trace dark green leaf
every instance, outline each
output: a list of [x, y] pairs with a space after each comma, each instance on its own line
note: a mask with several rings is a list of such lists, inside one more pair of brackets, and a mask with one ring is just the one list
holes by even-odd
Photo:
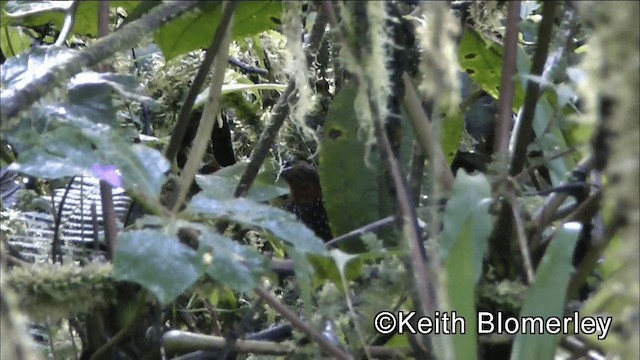
[[167, 235], [164, 231], [150, 230], [135, 230], [121, 233], [119, 237], [114, 260], [114, 275], [117, 279], [134, 282], [141, 285], [156, 296], [162, 304], [168, 304], [195, 283], [202, 273], [202, 260], [196, 256], [196, 251], [180, 243], [176, 236]]
[[[581, 224], [575, 222], [565, 224], [557, 232], [547, 250], [536, 271], [535, 282], [531, 285], [527, 298], [524, 303], [519, 317], [532, 316], [540, 317], [546, 320], [552, 317], [560, 318], [564, 315], [565, 295], [568, 282], [573, 268], [571, 264], [575, 245], [582, 228]], [[562, 334], [550, 334], [546, 332], [542, 334], [518, 334], [514, 341], [511, 359], [533, 360], [538, 359], [553, 359]]]
[[206, 194], [200, 193], [192, 199], [187, 211], [193, 214], [206, 215], [218, 218], [225, 219], [245, 225], [263, 229], [291, 245], [300, 252], [321, 255], [326, 254], [326, 248], [323, 242], [308, 228], [297, 220], [295, 216], [289, 212], [243, 198], [227, 200], [218, 200], [207, 197]]
[[339, 194], [339, 196], [324, 196], [324, 202], [330, 222], [333, 234], [337, 236], [380, 219], [391, 213], [391, 202], [381, 169], [383, 168], [378, 159], [372, 160], [373, 169], [366, 166], [364, 161], [365, 155], [365, 142], [359, 130], [360, 126], [354, 110], [354, 103], [357, 93], [356, 87], [352, 84], [344, 87], [336, 96], [331, 105], [323, 130], [322, 142], [320, 148], [320, 177], [323, 194]]

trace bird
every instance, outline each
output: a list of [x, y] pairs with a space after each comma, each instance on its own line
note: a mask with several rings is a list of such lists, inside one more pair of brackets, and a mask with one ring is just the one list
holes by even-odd
[[290, 165], [286, 165], [281, 174], [282, 178], [287, 182], [290, 190], [289, 198], [283, 207], [288, 211], [292, 213], [321, 239], [326, 242], [333, 239], [326, 210], [324, 206], [319, 176], [318, 172], [315, 166], [305, 162], [300, 161]]

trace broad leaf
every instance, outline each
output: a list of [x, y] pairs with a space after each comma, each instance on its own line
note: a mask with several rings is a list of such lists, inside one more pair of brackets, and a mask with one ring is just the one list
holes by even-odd
[[135, 230], [121, 233], [119, 237], [114, 260], [114, 275], [117, 279], [134, 282], [141, 285], [155, 295], [162, 304], [168, 304], [194, 284], [202, 273], [202, 260], [196, 256], [196, 251], [180, 243], [176, 237], [157, 230]]
[[365, 156], [365, 142], [359, 130], [360, 126], [354, 108], [354, 103], [358, 88], [351, 84], [344, 87], [335, 97], [328, 114], [323, 130], [322, 142], [320, 148], [320, 177], [323, 194], [340, 194], [340, 196], [325, 196], [324, 201], [333, 234], [337, 236], [380, 219], [390, 214], [392, 201], [388, 195], [388, 188], [385, 183], [379, 160], [372, 160], [375, 170], [367, 167], [364, 160]]
[[294, 247], [299, 253], [322, 255], [326, 254], [326, 248], [323, 242], [308, 228], [304, 224], [300, 223], [294, 215], [286, 211], [266, 205], [261, 204], [248, 199], [242, 198], [227, 200], [218, 200], [210, 198], [203, 193], [199, 193], [192, 200], [186, 211], [192, 214], [212, 216], [219, 219], [225, 219], [245, 225], [263, 229]]
[[[551, 317], [562, 318], [564, 314], [565, 296], [567, 286], [572, 269], [572, 257], [577, 240], [582, 228], [581, 224], [575, 222], [565, 224], [557, 232], [540, 263], [536, 271], [535, 282], [531, 285], [527, 298], [524, 303], [519, 317], [541, 317], [545, 321]], [[514, 341], [511, 359], [533, 360], [538, 359], [553, 359], [562, 334], [550, 334], [545, 332], [541, 334], [518, 334]]]
[[[194, 50], [207, 48], [216, 31], [222, 15], [222, 6], [220, 2], [205, 4], [199, 12], [190, 12], [170, 22], [158, 31], [154, 37], [155, 43], [159, 45], [166, 59], [169, 60], [181, 54]], [[281, 1], [267, 0], [269, 1], [244, 1], [238, 3], [235, 12], [233, 26], [233, 39], [240, 39], [277, 27], [282, 11]]]
[[[257, 286], [260, 276], [266, 272], [265, 261], [254, 247], [239, 244], [238, 242], [220, 235], [210, 229], [207, 231], [202, 231], [200, 238], [200, 246], [198, 252], [198, 257], [202, 259], [205, 272], [214, 279], [218, 280], [222, 284], [240, 292], [246, 292]], [[200, 225], [199, 229], [204, 230]]]
[[[477, 282], [481, 276], [483, 259], [487, 248], [487, 242], [492, 229], [491, 216], [488, 211], [491, 193], [490, 185], [484, 174], [479, 174], [471, 176], [461, 169], [457, 173], [451, 195], [443, 215], [443, 221], [444, 227], [440, 239], [440, 250], [442, 259], [446, 264], [450, 261], [456, 263], [463, 261], [471, 261], [473, 265], [473, 283]], [[459, 259], [452, 258], [450, 252], [457, 246], [459, 242], [469, 242], [473, 245], [471, 258]], [[465, 226], [470, 226], [470, 233], [462, 233]]]

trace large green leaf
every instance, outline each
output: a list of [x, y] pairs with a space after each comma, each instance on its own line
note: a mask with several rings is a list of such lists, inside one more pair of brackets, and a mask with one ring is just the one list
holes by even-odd
[[265, 273], [266, 271], [264, 258], [260, 255], [256, 249], [250, 246], [242, 245], [235, 241], [218, 234], [211, 229], [204, 229], [200, 226], [201, 231], [200, 244], [197, 256], [203, 260], [205, 272], [214, 279], [234, 290], [242, 292], [248, 291], [257, 286], [261, 275]]
[[[445, 263], [450, 262], [460, 263], [464, 259], [454, 259], [450, 253], [461, 242], [469, 242], [473, 245], [472, 257], [463, 261], [470, 261], [473, 265], [473, 282], [476, 283], [480, 278], [482, 270], [482, 265], [487, 246], [487, 242], [492, 229], [492, 221], [488, 209], [491, 199], [491, 186], [483, 173], [471, 176], [461, 169], [457, 173], [451, 195], [447, 203], [443, 216], [443, 228], [440, 239], [440, 250], [442, 259]], [[463, 234], [464, 226], [471, 226], [471, 233]]]
[[202, 273], [202, 260], [196, 255], [196, 251], [179, 242], [177, 236], [169, 235], [160, 230], [135, 230], [121, 233], [119, 237], [114, 260], [114, 275], [117, 279], [130, 281], [141, 285], [155, 295], [162, 304], [169, 303], [195, 283]]
[[[213, 37], [222, 16], [222, 6], [219, 2], [204, 5], [201, 11], [188, 13], [168, 23], [156, 33], [154, 40], [161, 48], [166, 59], [169, 60], [181, 54], [194, 50], [207, 48]], [[235, 11], [233, 27], [233, 39], [241, 39], [278, 26], [275, 20], [281, 18], [282, 6], [280, 1], [266, 0], [268, 1], [244, 1], [238, 3]]]
[[337, 236], [380, 219], [390, 214], [391, 210], [391, 200], [382, 173], [382, 166], [379, 160], [372, 160], [374, 169], [365, 166], [365, 143], [359, 131], [359, 124], [353, 107], [358, 89], [351, 83], [342, 89], [335, 97], [328, 114], [323, 130], [323, 135], [320, 150], [320, 178], [324, 196], [324, 202], [328, 215], [333, 234]]
[[292, 246], [303, 254], [326, 255], [326, 248], [323, 242], [308, 228], [304, 224], [300, 223], [294, 215], [286, 211], [266, 205], [244, 198], [240, 198], [228, 200], [219, 200], [211, 198], [203, 193], [199, 193], [192, 200], [187, 209], [188, 214], [205, 215], [220, 219], [225, 219], [245, 225], [263, 229]]
[[[530, 287], [528, 296], [524, 303], [521, 311], [520, 318], [527, 317], [540, 317], [546, 320], [552, 317], [562, 318], [564, 311], [566, 289], [572, 269], [572, 257], [576, 243], [582, 227], [579, 223], [566, 223], [557, 232], [540, 263], [536, 272], [535, 281]], [[553, 359], [558, 344], [563, 334], [551, 334], [546, 332], [541, 334], [519, 334], [515, 337], [511, 358], [521, 360]]]

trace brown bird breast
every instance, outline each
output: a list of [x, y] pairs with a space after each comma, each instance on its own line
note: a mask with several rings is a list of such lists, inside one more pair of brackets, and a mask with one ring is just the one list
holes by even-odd
[[300, 162], [285, 168], [282, 173], [282, 176], [289, 186], [290, 190], [289, 199], [285, 206], [285, 209], [295, 214], [297, 218], [313, 231], [319, 237], [325, 241], [332, 239], [332, 234], [329, 226], [328, 217], [324, 205], [318, 172], [314, 166], [303, 162]]

